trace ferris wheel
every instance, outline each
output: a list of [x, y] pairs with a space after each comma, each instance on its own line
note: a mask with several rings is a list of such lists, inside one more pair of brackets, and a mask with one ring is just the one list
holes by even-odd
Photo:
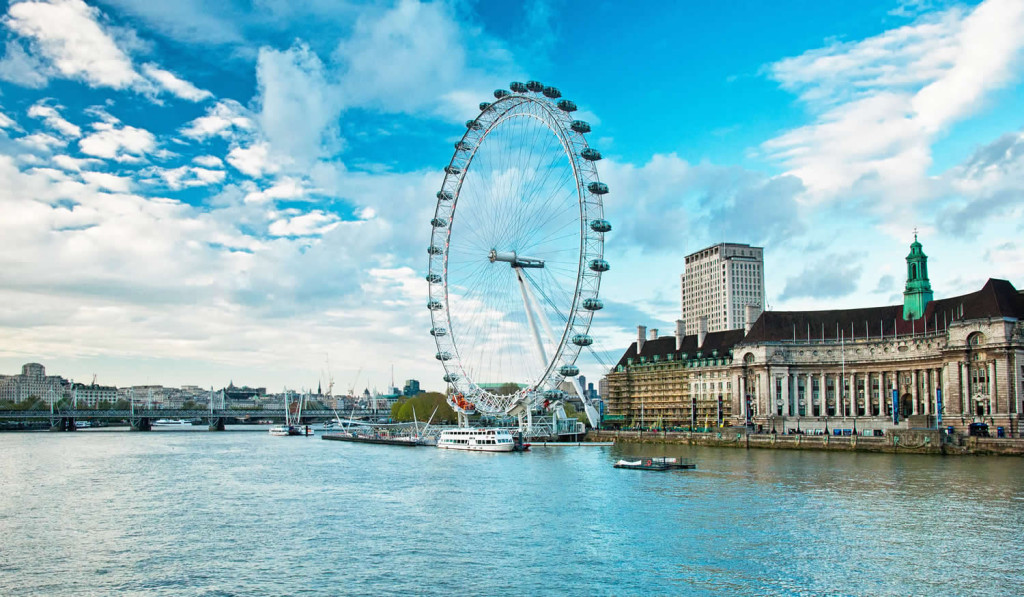
[[444, 380], [451, 386], [449, 402], [463, 416], [474, 413], [515, 416], [528, 423], [532, 411], [562, 403], [561, 382], [572, 381], [594, 426], [597, 416], [579, 383], [576, 361], [581, 350], [594, 342], [589, 333], [593, 314], [604, 306], [598, 297], [601, 275], [610, 268], [604, 257], [604, 236], [612, 227], [603, 217], [603, 198], [609, 188], [599, 180], [596, 163], [602, 156], [585, 141], [591, 125], [571, 115], [578, 108], [555, 88], [532, 80], [494, 91], [495, 101], [480, 103], [480, 114], [465, 123], [467, 130], [456, 145], [437, 199], [429, 248], [428, 301], [438, 358], [445, 370]]

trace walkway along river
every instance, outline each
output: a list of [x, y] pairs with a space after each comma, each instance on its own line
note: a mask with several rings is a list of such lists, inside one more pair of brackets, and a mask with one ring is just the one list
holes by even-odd
[[909, 430], [887, 431], [883, 437], [786, 434], [759, 434], [747, 433], [742, 429], [724, 428], [720, 431], [709, 432], [605, 431], [589, 431], [586, 437], [588, 441], [603, 441], [678, 444], [720, 447], [798, 450], [813, 450], [950, 455], [993, 455], [1024, 456], [1024, 439], [968, 437], [959, 434], [949, 435], [937, 430]]

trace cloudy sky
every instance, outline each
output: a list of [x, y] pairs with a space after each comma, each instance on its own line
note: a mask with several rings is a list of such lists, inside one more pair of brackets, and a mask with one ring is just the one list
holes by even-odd
[[[915, 226], [921, 233], [937, 298], [970, 292], [994, 276], [1024, 287], [1024, 61], [1024, 0], [991, 0], [978, 4], [935, 1], [664, 3], [576, 2], [558, 0], [365, 3], [336, 1], [56, 0], [0, 3], [0, 372], [12, 373], [29, 360], [76, 380], [126, 384], [312, 386], [332, 374], [337, 389], [387, 386], [390, 379], [420, 378], [428, 389], [442, 387], [425, 306], [429, 220], [453, 143], [492, 91], [514, 80], [536, 79], [559, 87], [595, 127], [588, 140], [606, 156], [598, 170], [609, 186], [607, 257], [612, 267], [601, 286], [606, 305], [593, 330], [601, 349], [612, 355], [623, 350], [641, 323], [668, 331], [679, 314], [679, 279], [685, 254], [719, 241], [765, 245], [767, 302], [775, 309], [814, 309], [899, 303], [905, 259]], [[594, 360], [582, 366], [592, 380], [601, 372]]]

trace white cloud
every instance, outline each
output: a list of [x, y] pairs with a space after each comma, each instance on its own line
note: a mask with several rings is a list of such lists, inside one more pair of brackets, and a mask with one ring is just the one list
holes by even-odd
[[338, 226], [338, 218], [332, 214], [327, 214], [320, 210], [316, 210], [305, 214], [277, 219], [269, 225], [268, 232], [273, 236], [307, 236], [322, 235]]
[[123, 89], [139, 83], [140, 78], [132, 66], [131, 60], [97, 22], [98, 10], [87, 5], [80, 0], [57, 0], [52, 3], [36, 2], [23, 2], [12, 5], [3, 21], [9, 29], [32, 40], [33, 47], [50, 61], [55, 69], [65, 77], [82, 79], [91, 85]]
[[47, 73], [48, 68], [37, 58], [26, 53], [20, 44], [14, 41], [7, 41], [5, 55], [0, 61], [0, 79], [25, 87], [34, 88], [40, 88], [46, 85], [49, 79]]
[[13, 129], [17, 128], [16, 122], [9, 117], [5, 113], [0, 112], [0, 129]]
[[229, 164], [244, 174], [256, 178], [261, 177], [265, 174], [276, 172], [280, 169], [280, 165], [271, 160], [269, 148], [267, 142], [259, 142], [246, 148], [236, 147], [230, 150], [226, 159]]
[[156, 169], [158, 174], [169, 188], [173, 190], [179, 190], [183, 188], [206, 186], [222, 183], [226, 175], [225, 170], [214, 170], [198, 167], [182, 166], [174, 169]]
[[258, 101], [260, 106], [259, 121], [262, 132], [275, 154], [285, 156], [299, 164], [307, 164], [321, 157], [337, 152], [342, 144], [338, 132], [338, 121], [342, 108], [341, 94], [337, 86], [327, 82], [324, 66], [318, 56], [306, 45], [296, 45], [284, 52], [266, 48], [260, 50], [257, 68], [259, 91]]
[[120, 193], [127, 193], [131, 191], [133, 185], [131, 178], [100, 172], [83, 172], [82, 177], [86, 182], [99, 188]]
[[58, 147], [64, 147], [68, 144], [66, 140], [56, 137], [47, 133], [38, 132], [33, 134], [18, 138], [17, 140], [20, 144], [39, 151], [48, 152]]
[[80, 127], [69, 122], [61, 116], [56, 107], [45, 104], [46, 100], [42, 100], [29, 108], [28, 115], [33, 118], [42, 119], [46, 125], [67, 137], [77, 138], [82, 135]]
[[813, 200], [829, 200], [852, 190], [880, 195], [898, 205], [929, 195], [928, 169], [932, 162], [930, 146], [938, 134], [977, 110], [988, 93], [1003, 86], [1012, 76], [1024, 43], [1024, 4], [1016, 0], [989, 0], [968, 13], [957, 7], [860, 42], [836, 44], [770, 65], [771, 75], [787, 89], [800, 93], [800, 98], [818, 115], [815, 123], [795, 129], [765, 143], [762, 147], [805, 183]]
[[[342, 85], [346, 102], [351, 105], [363, 105], [391, 112], [428, 112], [456, 119], [465, 117], [469, 94], [464, 90], [479, 90], [507, 84], [508, 78], [518, 72], [512, 64], [508, 53], [498, 42], [483, 35], [480, 30], [460, 25], [449, 6], [443, 3], [421, 3], [414, 0], [401, 0], [395, 7], [382, 11], [366, 10], [358, 19], [350, 38], [340, 43], [334, 55], [343, 67]], [[493, 73], [502, 73], [506, 75], [500, 78]]]
[[142, 66], [142, 70], [146, 77], [157, 83], [166, 90], [178, 97], [189, 101], [196, 102], [212, 97], [212, 93], [206, 90], [199, 89], [191, 83], [180, 78], [168, 71], [161, 69], [154, 64], [148, 63]]
[[138, 162], [147, 154], [152, 153], [156, 147], [156, 139], [152, 133], [144, 129], [125, 125], [120, 127], [108, 122], [99, 122], [93, 124], [95, 131], [79, 141], [79, 148], [81, 152], [92, 156], [124, 162]]
[[194, 163], [207, 168], [223, 168], [224, 166], [223, 161], [218, 157], [210, 155], [195, 156], [192, 161]]
[[59, 167], [66, 171], [72, 171], [79, 172], [86, 169], [103, 164], [103, 161], [95, 158], [85, 158], [81, 159], [66, 155], [57, 155], [52, 158], [52, 162]]
[[244, 202], [250, 204], [255, 203], [257, 204], [264, 203], [278, 199], [291, 199], [303, 197], [305, 190], [300, 181], [289, 177], [276, 181], [274, 185], [265, 190], [248, 193], [244, 198]]
[[255, 130], [255, 124], [244, 107], [236, 101], [228, 99], [219, 101], [213, 106], [207, 109], [206, 115], [193, 120], [180, 131], [183, 136], [196, 140], [202, 141], [214, 136], [229, 138], [239, 132], [249, 132]]

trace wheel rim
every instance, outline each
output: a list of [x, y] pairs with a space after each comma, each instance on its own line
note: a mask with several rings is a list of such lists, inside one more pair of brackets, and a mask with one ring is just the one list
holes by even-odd
[[[457, 144], [437, 200], [430, 248], [429, 299], [437, 354], [454, 389], [483, 413], [499, 414], [523, 396], [538, 401], [546, 391], [553, 390], [573, 366], [582, 347], [587, 345], [593, 310], [582, 306], [586, 299], [597, 299], [601, 270], [590, 265], [603, 261], [603, 230], [591, 229], [590, 222], [603, 219], [602, 186], [592, 159], [581, 157], [597, 153], [588, 147], [583, 132], [590, 131], [546, 98], [512, 93], [485, 107], [477, 118], [467, 123], [467, 132]], [[528, 258], [543, 260], [543, 267], [512, 267], [511, 254], [516, 261]], [[509, 382], [524, 385], [522, 390], [494, 385]]]

